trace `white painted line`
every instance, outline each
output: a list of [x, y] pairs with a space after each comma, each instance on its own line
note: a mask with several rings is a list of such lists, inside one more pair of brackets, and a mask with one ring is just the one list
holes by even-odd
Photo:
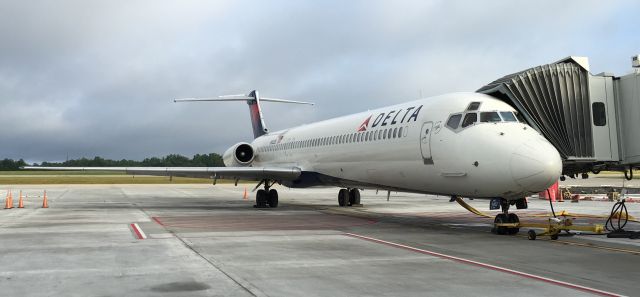
[[138, 239], [146, 239], [147, 237], [145, 233], [142, 230], [137, 223], [132, 223], [131, 226], [135, 234]]
[[515, 275], [537, 280], [589, 293], [604, 296], [625, 296], [619, 294], [613, 293], [575, 284], [552, 279], [506, 268], [480, 262], [426, 250], [391, 242], [352, 233], [345, 233], [346, 236], [352, 237], [396, 247], [420, 253], [438, 257], [480, 267]]

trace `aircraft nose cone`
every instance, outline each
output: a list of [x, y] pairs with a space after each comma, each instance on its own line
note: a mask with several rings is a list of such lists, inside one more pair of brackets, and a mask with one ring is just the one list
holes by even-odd
[[532, 192], [542, 191], [549, 187], [557, 181], [562, 172], [562, 161], [560, 156], [556, 149], [549, 143], [543, 140], [530, 140], [519, 146], [511, 155], [510, 166], [512, 176], [515, 182], [526, 190]]

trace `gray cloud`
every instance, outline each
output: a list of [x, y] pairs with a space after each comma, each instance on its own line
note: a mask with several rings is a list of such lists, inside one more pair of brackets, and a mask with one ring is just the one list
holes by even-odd
[[590, 56], [593, 72], [610, 71], [620, 74], [629, 71], [629, 56], [640, 50], [638, 24], [633, 15], [640, 5], [635, 2], [563, 1], [533, 2], [525, 1], [247, 1], [30, 1], [4, 1], [0, 7], [0, 156], [38, 161], [80, 157], [139, 158], [170, 153], [221, 152], [233, 143], [251, 139], [251, 132], [247, 109], [244, 104], [220, 103], [173, 104], [171, 98], [240, 93], [257, 87], [264, 95], [316, 101], [316, 107], [264, 104], [267, 125], [273, 130], [418, 98], [420, 93], [426, 96], [456, 91], [471, 91], [503, 75], [571, 55]]

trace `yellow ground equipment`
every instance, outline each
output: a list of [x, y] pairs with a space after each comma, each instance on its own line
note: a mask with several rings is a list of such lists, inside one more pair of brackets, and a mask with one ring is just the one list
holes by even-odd
[[[553, 240], [558, 239], [558, 234], [562, 231], [577, 231], [590, 232], [598, 234], [604, 234], [605, 230], [604, 225], [600, 224], [586, 225], [574, 225], [573, 223], [575, 215], [570, 215], [573, 217], [569, 217], [569, 212], [562, 211], [558, 217], [549, 217], [547, 222], [533, 223], [535, 222], [499, 223], [494, 223], [494, 228], [505, 228], [513, 230], [513, 229], [526, 228], [534, 228], [543, 229], [543, 232], [539, 233], [531, 229], [527, 232], [529, 240], [534, 240], [539, 236], [549, 236]], [[460, 198], [456, 196], [455, 200], [466, 209], [479, 216], [490, 218], [492, 217], [474, 208], [465, 202]]]

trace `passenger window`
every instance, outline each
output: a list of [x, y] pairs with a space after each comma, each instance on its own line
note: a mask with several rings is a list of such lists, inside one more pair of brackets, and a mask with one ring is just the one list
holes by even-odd
[[379, 130], [378, 133], [378, 137], [377, 137], [380, 141], [382, 138], [382, 130]]
[[593, 122], [595, 126], [605, 126], [606, 124], [606, 112], [604, 103], [600, 102], [595, 102], [592, 104]]
[[450, 128], [455, 130], [456, 129], [458, 128], [460, 121], [462, 117], [462, 114], [454, 114], [449, 117], [449, 120], [448, 120], [446, 125]]
[[387, 133], [387, 138], [390, 139], [391, 139], [392, 133], [392, 129], [389, 129]]
[[402, 137], [402, 132], [403, 128], [401, 126], [398, 131], [398, 137]]
[[511, 112], [500, 112], [500, 114], [503, 120], [507, 122], [517, 122], [517, 120], [513, 113]]
[[481, 102], [471, 102], [468, 106], [466, 110], [469, 111], [473, 111], [478, 110], [479, 106], [480, 106]]
[[394, 128], [393, 131], [393, 138], [396, 138], [397, 136], [397, 128]]
[[473, 124], [477, 121], [477, 114], [475, 113], [467, 113], [464, 118], [462, 125], [462, 129], [463, 128], [467, 127]]
[[480, 115], [480, 122], [501, 122], [501, 119], [498, 113], [496, 112], [481, 112]]
[[385, 129], [384, 131], [383, 129], [382, 135], [382, 139], [386, 139], [386, 133], [387, 129]]

